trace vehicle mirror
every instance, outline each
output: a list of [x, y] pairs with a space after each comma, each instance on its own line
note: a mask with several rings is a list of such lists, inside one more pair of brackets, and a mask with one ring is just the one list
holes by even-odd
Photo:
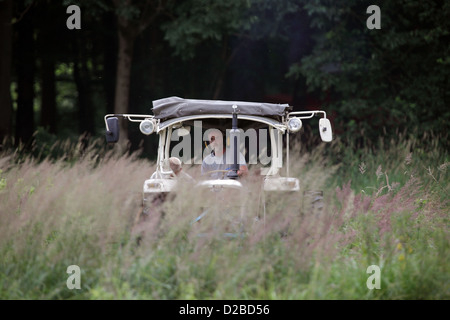
[[107, 124], [106, 139], [108, 143], [116, 143], [119, 139], [119, 125], [118, 118], [116, 117], [111, 117], [106, 119]]
[[326, 118], [321, 118], [319, 121], [319, 129], [322, 141], [327, 142], [331, 142], [332, 140], [332, 130], [330, 121]]

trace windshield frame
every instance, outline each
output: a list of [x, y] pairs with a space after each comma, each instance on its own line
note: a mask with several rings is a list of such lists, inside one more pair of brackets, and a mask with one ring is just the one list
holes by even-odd
[[[172, 132], [173, 130], [178, 128], [180, 124], [186, 121], [209, 119], [232, 119], [232, 115], [222, 114], [208, 114], [206, 115], [195, 115], [177, 118], [158, 123], [157, 129], [156, 133], [160, 135], [157, 160], [157, 166], [156, 171], [159, 176], [170, 174], [171, 171], [164, 170], [164, 166], [167, 162], [170, 156], [170, 151]], [[239, 115], [238, 119], [253, 121], [268, 125], [270, 144], [271, 142], [271, 157], [270, 166], [266, 167], [266, 171], [263, 175], [270, 176], [278, 175], [280, 170], [283, 166], [283, 142], [282, 135], [287, 133], [287, 127], [284, 123], [284, 118], [281, 122], [271, 118], [247, 115]]]

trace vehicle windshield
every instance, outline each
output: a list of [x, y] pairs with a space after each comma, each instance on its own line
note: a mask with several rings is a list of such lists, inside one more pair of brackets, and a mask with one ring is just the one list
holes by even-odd
[[[180, 159], [183, 167], [195, 172], [200, 173], [203, 162], [208, 158], [214, 157], [217, 150], [224, 150], [223, 155], [224, 161], [233, 163], [233, 158], [232, 145], [230, 137], [232, 125], [231, 119], [208, 119], [205, 121], [198, 120], [177, 125], [171, 128], [169, 152], [169, 157], [175, 157]], [[260, 170], [264, 171], [270, 169], [272, 158], [272, 145], [269, 132], [269, 126], [258, 122], [250, 121], [240, 120], [238, 124], [240, 135], [240, 146], [239, 150], [245, 160], [245, 163], [250, 171]]]

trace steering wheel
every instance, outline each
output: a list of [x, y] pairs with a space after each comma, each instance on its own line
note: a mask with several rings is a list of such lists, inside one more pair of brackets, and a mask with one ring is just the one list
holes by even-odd
[[214, 170], [206, 172], [206, 174], [210, 175], [209, 174], [220, 172], [221, 173], [222, 173], [221, 179], [223, 179], [226, 172], [227, 174], [228, 172], [233, 170], [230, 169], [228, 170]]

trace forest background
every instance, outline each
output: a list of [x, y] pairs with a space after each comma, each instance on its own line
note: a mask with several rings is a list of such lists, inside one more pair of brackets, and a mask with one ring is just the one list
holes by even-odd
[[[152, 101], [169, 96], [198, 99], [240, 100], [291, 104], [295, 110], [324, 109], [331, 119], [335, 134], [355, 149], [367, 146], [376, 150], [381, 140], [395, 139], [400, 135], [431, 141], [435, 136], [443, 136], [438, 145], [448, 151], [450, 76], [450, 4], [445, 1], [379, 1], [381, 29], [368, 29], [367, 22], [371, 15], [366, 10], [372, 4], [367, 1], [238, 0], [230, 1], [191, 0], [95, 1], [2, 0], [0, 4], [0, 109], [0, 140], [3, 148], [22, 146], [27, 150], [47, 156], [53, 143], [60, 139], [87, 140], [103, 136], [105, 131], [103, 115], [111, 113], [132, 113], [151, 114]], [[145, 157], [154, 158], [157, 138], [152, 136], [144, 140], [137, 127], [122, 125], [123, 137], [129, 136], [131, 151], [141, 148]], [[80, 8], [81, 29], [69, 29], [66, 24], [72, 15], [65, 10], [74, 3]], [[304, 142], [312, 140], [307, 127], [302, 137]]]

